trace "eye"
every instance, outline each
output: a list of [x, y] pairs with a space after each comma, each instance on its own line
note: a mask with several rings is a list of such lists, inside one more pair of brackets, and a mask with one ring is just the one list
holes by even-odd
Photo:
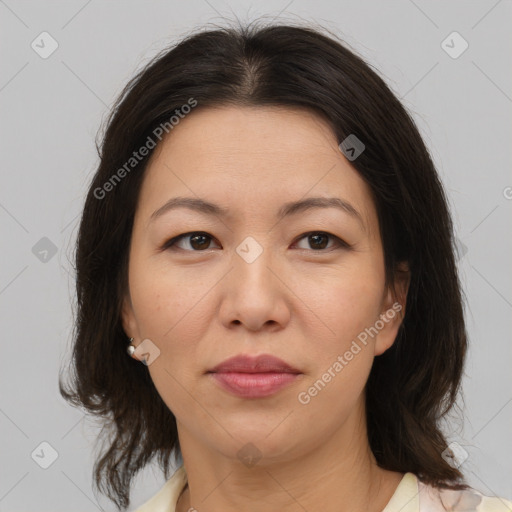
[[[163, 245], [162, 250], [170, 249], [173, 250], [183, 250], [191, 252], [200, 252], [210, 248], [210, 242], [215, 238], [204, 232], [188, 232], [175, 237], [169, 240]], [[333, 249], [332, 245], [339, 247], [350, 248], [350, 245], [335, 235], [326, 232], [318, 231], [315, 231], [302, 234], [297, 240], [307, 239], [311, 246], [316, 253], [325, 249]], [[328, 247], [329, 239], [334, 242]], [[309, 249], [304, 247], [298, 247], [301, 249]]]
[[[351, 246], [338, 237], [332, 234], [326, 232], [318, 231], [304, 233], [298, 240], [306, 239], [312, 245], [313, 249], [317, 252], [325, 249], [328, 244], [328, 240], [330, 239], [334, 241], [334, 245], [340, 247], [348, 248]], [[328, 248], [332, 250], [332, 245]], [[304, 250], [304, 247], [300, 248]]]
[[[199, 252], [209, 248], [209, 242], [214, 238], [204, 232], [188, 232], [190, 233], [185, 233], [171, 239], [164, 244], [163, 249], [170, 249], [175, 250], [175, 246], [178, 246], [178, 249], [193, 252]], [[188, 246], [186, 248], [182, 247], [179, 247], [177, 242], [181, 242], [181, 240], [187, 241], [184, 245]]]

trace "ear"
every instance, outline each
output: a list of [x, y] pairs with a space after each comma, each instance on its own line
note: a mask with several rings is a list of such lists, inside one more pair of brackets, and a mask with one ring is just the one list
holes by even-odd
[[133, 308], [129, 294], [126, 294], [123, 299], [121, 311], [121, 318], [123, 329], [128, 338], [132, 337], [136, 339], [138, 335], [137, 323]]
[[405, 309], [410, 280], [410, 270], [407, 262], [400, 262], [396, 267], [394, 280], [395, 292], [390, 284], [385, 292], [382, 310], [379, 319], [378, 325], [382, 327], [377, 334], [374, 355], [380, 355], [390, 348], [393, 344], [396, 338], [399, 329], [405, 315]]
[[[141, 337], [140, 336], [138, 329], [136, 318], [131, 300], [128, 294], [126, 294], [123, 300], [121, 313], [121, 317], [123, 329], [128, 338], [134, 338], [133, 344], [138, 348], [138, 344]], [[135, 351], [130, 357], [139, 361], [144, 361]]]

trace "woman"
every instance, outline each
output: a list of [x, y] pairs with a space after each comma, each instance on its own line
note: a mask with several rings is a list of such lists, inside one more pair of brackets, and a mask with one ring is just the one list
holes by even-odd
[[[312, 28], [255, 25], [197, 32], [155, 58], [126, 86], [110, 117], [101, 148], [101, 161], [87, 195], [78, 237], [76, 260], [78, 304], [72, 393], [61, 387], [62, 396], [107, 420], [104, 433], [112, 433], [108, 448], [95, 465], [95, 483], [121, 509], [129, 506], [129, 483], [156, 455], [168, 483], [138, 511], [378, 511], [506, 510], [512, 502], [470, 489], [460, 469], [465, 450], [447, 440], [438, 423], [454, 405], [459, 391], [467, 345], [461, 290], [455, 262], [453, 228], [443, 188], [427, 150], [411, 117], [378, 75], [342, 43]], [[169, 479], [171, 454], [181, 464]]]

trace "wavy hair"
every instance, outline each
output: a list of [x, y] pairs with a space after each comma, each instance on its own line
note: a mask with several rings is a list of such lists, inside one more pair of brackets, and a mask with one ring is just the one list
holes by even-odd
[[456, 265], [456, 245], [446, 196], [429, 152], [410, 114], [376, 71], [334, 34], [310, 26], [254, 23], [246, 25], [219, 27], [194, 32], [155, 56], [129, 81], [114, 104], [97, 150], [100, 159], [86, 196], [75, 249], [76, 305], [70, 373], [71, 389], [65, 389], [59, 376], [59, 392], [72, 405], [82, 407], [102, 420], [107, 447], [94, 463], [94, 484], [122, 510], [129, 506], [131, 478], [155, 457], [168, 480], [171, 456], [181, 457], [175, 417], [158, 394], [145, 365], [126, 355], [127, 338], [121, 323], [121, 305], [128, 288], [128, 258], [133, 222], [142, 180], [152, 150], [112, 185], [113, 177], [160, 126], [194, 97], [200, 108], [223, 105], [306, 108], [325, 119], [340, 142], [353, 133], [366, 145], [363, 153], [350, 163], [370, 187], [376, 207], [385, 260], [386, 283], [392, 286], [399, 263], [407, 261], [411, 274], [405, 314], [393, 346], [375, 359], [365, 389], [369, 444], [379, 466], [388, 470], [414, 473], [422, 480], [438, 487], [465, 489], [463, 473], [444, 459], [448, 443], [439, 423], [457, 402], [467, 347], [462, 292]]

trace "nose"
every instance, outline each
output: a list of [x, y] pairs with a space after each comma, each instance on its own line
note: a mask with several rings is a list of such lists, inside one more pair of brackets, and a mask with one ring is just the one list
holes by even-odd
[[221, 322], [228, 328], [238, 325], [242, 326], [251, 331], [267, 330], [272, 332], [284, 328], [290, 319], [290, 289], [285, 285], [282, 274], [276, 264], [272, 262], [270, 251], [264, 250], [254, 261], [246, 260], [236, 252], [233, 257], [232, 268], [223, 281], [223, 298], [220, 310]]

